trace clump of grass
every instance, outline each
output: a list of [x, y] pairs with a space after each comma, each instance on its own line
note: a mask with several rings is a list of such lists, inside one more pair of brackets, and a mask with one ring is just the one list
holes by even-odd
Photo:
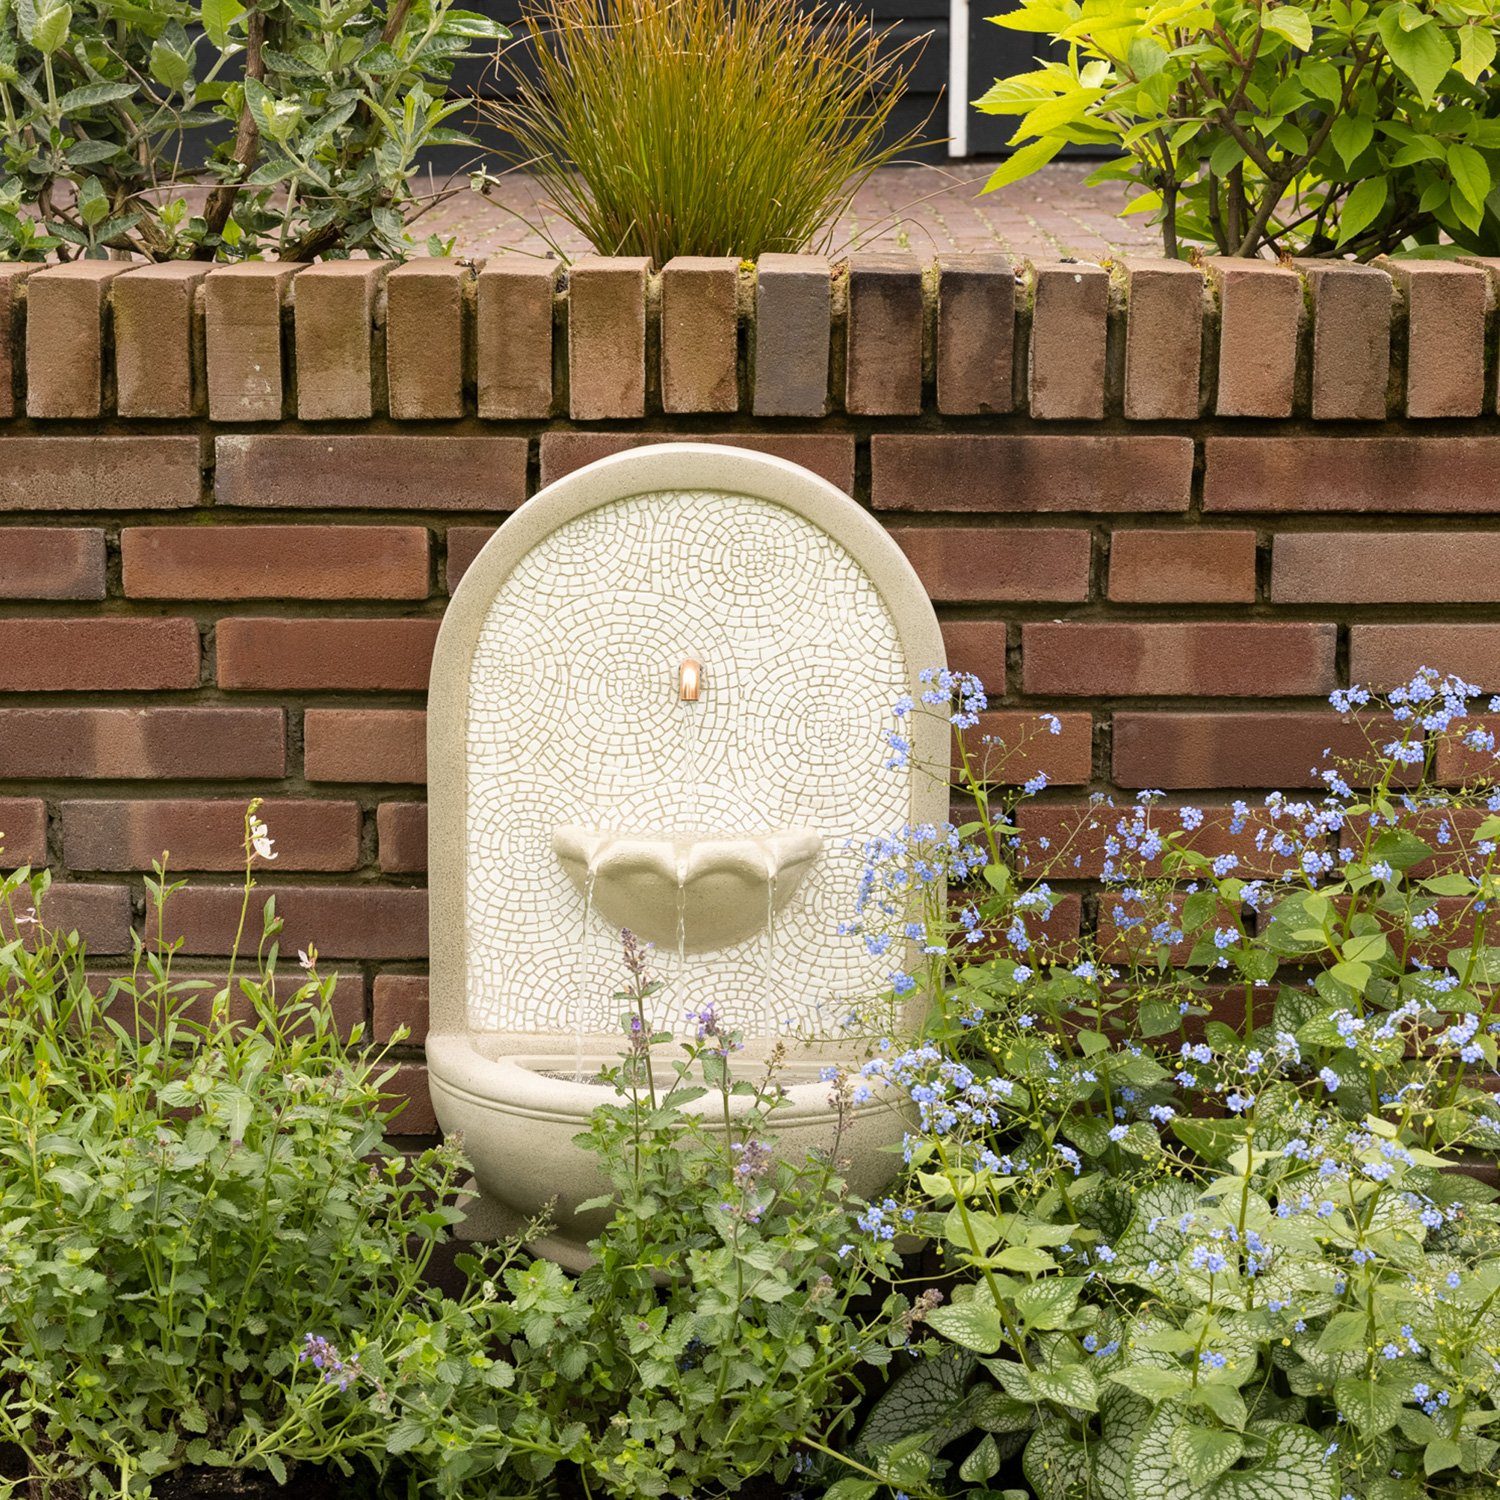
[[[512, 160], [537, 174], [555, 209], [602, 253], [649, 256], [658, 267], [677, 254], [741, 256], [826, 248], [838, 218], [869, 173], [907, 149], [919, 131], [892, 132], [891, 115], [905, 88], [921, 41], [889, 46], [867, 20], [846, 7], [807, 12], [793, 0], [523, 0], [524, 43], [503, 58], [510, 98], [481, 106], [515, 143]], [[537, 76], [521, 61], [529, 52]]]

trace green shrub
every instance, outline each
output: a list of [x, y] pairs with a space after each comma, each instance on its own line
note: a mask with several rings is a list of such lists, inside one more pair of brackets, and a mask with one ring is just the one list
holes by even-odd
[[538, 176], [557, 212], [603, 254], [648, 256], [658, 267], [677, 254], [755, 256], [825, 247], [835, 222], [868, 174], [906, 149], [917, 132], [887, 139], [891, 116], [907, 81], [915, 45], [885, 46], [868, 20], [846, 9], [806, 10], [794, 0], [525, 0], [523, 18], [539, 76], [533, 80], [515, 52], [506, 55], [513, 100], [483, 107], [516, 144], [514, 159]]
[[1461, 246], [1492, 255], [1500, 244], [1500, 211], [1491, 194], [1500, 162], [1500, 119], [1494, 118], [1496, 19], [1491, 0], [1311, 0], [1263, 5], [1224, 0], [1022, 0], [996, 24], [1052, 37], [1066, 48], [1066, 57], [997, 83], [976, 104], [981, 111], [1022, 116], [1011, 139], [1016, 151], [989, 181], [991, 189], [1035, 171], [1070, 143], [1119, 152], [1090, 181], [1123, 181], [1141, 187], [1124, 212], [1149, 212], [1160, 222], [1166, 254], [1176, 256], [1184, 243], [1208, 245], [1224, 255], [1353, 255], [1362, 260], [1411, 244], [1434, 244], [1442, 233]]
[[271, 0], [246, 6], [239, 0], [145, 0], [17, 0], [0, 8], [0, 102], [5, 124], [0, 175], [0, 259], [28, 259], [126, 249], [154, 260], [275, 254], [296, 261], [358, 249], [399, 256], [409, 247], [404, 226], [418, 154], [432, 145], [466, 139], [443, 123], [462, 105], [442, 98], [454, 61], [479, 41], [501, 38], [502, 28], [445, 0]]
[[[1500, 1477], [1500, 1210], [1495, 1189], [1457, 1169], [1467, 1153], [1492, 1163], [1500, 1138], [1495, 1082], [1500, 1018], [1500, 947], [1491, 942], [1500, 883], [1500, 794], [1491, 781], [1448, 790], [1435, 775], [1439, 756], [1492, 757], [1495, 737], [1471, 713], [1476, 690], [1425, 671], [1382, 703], [1359, 689], [1334, 694], [1336, 709], [1367, 729], [1372, 751], [1363, 763], [1329, 765], [1322, 794], [1236, 804], [1220, 818], [1147, 792], [1126, 811], [1098, 801], [1061, 838], [1023, 840], [1011, 815], [1017, 799], [986, 780], [987, 752], [966, 748], [963, 781], [980, 814], [962, 828], [920, 830], [872, 849], [857, 935], [874, 944], [918, 920], [941, 1004], [926, 1041], [888, 1044], [864, 1073], [905, 1087], [921, 1116], [906, 1145], [912, 1174], [905, 1203], [957, 1273], [951, 1301], [927, 1318], [942, 1339], [872, 1413], [855, 1456], [899, 1452], [919, 1470], [911, 1495], [986, 1484], [1014, 1453], [1039, 1500], [1406, 1500], [1491, 1493]], [[1060, 897], [1049, 882], [1072, 877], [1087, 851], [1103, 852], [1106, 882], [1096, 942], [1048, 931]], [[972, 679], [940, 676], [926, 706], [971, 726], [984, 697]], [[983, 877], [952, 923], [931, 900], [937, 866]], [[854, 1476], [839, 1500], [868, 1500], [877, 1486]], [[895, 733], [893, 760], [909, 757], [907, 737]]]

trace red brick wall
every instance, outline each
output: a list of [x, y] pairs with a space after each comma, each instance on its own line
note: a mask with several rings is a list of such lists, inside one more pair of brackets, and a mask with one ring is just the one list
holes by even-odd
[[[238, 910], [232, 890], [242, 804], [260, 794], [281, 855], [264, 879], [286, 921], [285, 949], [313, 941], [346, 978], [344, 1004], [382, 1036], [424, 1018], [424, 680], [445, 596], [492, 529], [538, 485], [607, 452], [665, 436], [723, 439], [781, 454], [828, 477], [887, 522], [937, 600], [955, 663], [987, 678], [1001, 731], [1056, 708], [1064, 733], [1034, 747], [1054, 784], [1033, 818], [1057, 817], [1093, 789], [1160, 787], [1213, 804], [1246, 789], [1306, 784], [1314, 757], [1341, 732], [1321, 700], [1349, 677], [1390, 679], [1428, 661], [1500, 690], [1500, 470], [1492, 290], [1500, 262], [1380, 267], [1135, 263], [1113, 267], [867, 256], [833, 269], [817, 258], [772, 256], [760, 264], [583, 260], [568, 276], [539, 263], [199, 267], [0, 267], [0, 810], [7, 862], [49, 863], [58, 876], [50, 919], [78, 925], [105, 962], [144, 924], [141, 873], [162, 849], [195, 881], [175, 911], [193, 965], [221, 969]], [[414, 1051], [412, 1125], [430, 1123]]]

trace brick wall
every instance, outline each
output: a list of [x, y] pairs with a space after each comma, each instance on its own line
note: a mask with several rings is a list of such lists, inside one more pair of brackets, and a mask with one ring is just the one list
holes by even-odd
[[[1026, 818], [1041, 830], [1096, 789], [1158, 787], [1212, 806], [1248, 789], [1306, 785], [1314, 758], [1342, 732], [1321, 702], [1341, 682], [1401, 677], [1426, 661], [1500, 690], [1500, 429], [1496, 425], [1494, 262], [1371, 267], [1224, 263], [1023, 266], [985, 255], [922, 266], [914, 258], [769, 256], [760, 264], [584, 259], [567, 276], [534, 261], [328, 265], [0, 267], [0, 818], [8, 862], [50, 863], [57, 876], [48, 919], [77, 926], [107, 964], [143, 923], [142, 872], [162, 850], [195, 881], [174, 907], [190, 968], [221, 970], [238, 915], [233, 886], [243, 802], [260, 794], [281, 855], [264, 877], [286, 922], [286, 949], [313, 941], [346, 978], [342, 1003], [383, 1038], [403, 1022], [420, 1038], [425, 1012], [424, 682], [445, 596], [494, 527], [538, 485], [620, 447], [664, 437], [722, 439], [780, 454], [825, 475], [886, 522], [935, 597], [955, 663], [986, 677], [1001, 733], [1056, 709], [1064, 731], [1034, 747], [1054, 786]], [[415, 1048], [405, 1074], [416, 1129], [431, 1124]], [[1092, 919], [1082, 885], [1065, 920]]]

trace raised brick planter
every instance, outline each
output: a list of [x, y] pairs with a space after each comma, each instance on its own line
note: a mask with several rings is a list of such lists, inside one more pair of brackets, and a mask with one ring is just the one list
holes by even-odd
[[[818, 257], [682, 261], [653, 274], [643, 262], [587, 259], [568, 273], [534, 261], [231, 267], [0, 267], [0, 820], [8, 862], [50, 863], [59, 881], [48, 917], [76, 924], [103, 956], [122, 954], [145, 921], [141, 873], [164, 847], [195, 886], [176, 906], [190, 967], [220, 973], [238, 909], [231, 887], [242, 804], [260, 794], [282, 858], [260, 877], [287, 920], [286, 950], [312, 939], [348, 977], [345, 1000], [382, 1037], [425, 1016], [424, 682], [444, 598], [495, 526], [538, 485], [624, 446], [673, 438], [731, 442], [780, 454], [833, 480], [890, 527], [938, 603], [952, 660], [991, 683], [990, 733], [1013, 734], [1055, 708], [1063, 733], [1033, 741], [1016, 770], [1048, 769], [1054, 786], [1027, 816], [1039, 828], [1097, 791], [1155, 786], [1214, 805], [1246, 789], [1304, 785], [1321, 750], [1348, 738], [1321, 700], [1350, 676], [1392, 677], [1428, 660], [1500, 691], [1500, 429], [1495, 425], [1494, 262], [1391, 266], [1124, 263], [1110, 268], [955, 256], [933, 265], [882, 253], [833, 267]], [[1094, 921], [1087, 860], [1054, 925]], [[431, 1125], [416, 1054], [399, 1076], [415, 1097], [411, 1125]]]

